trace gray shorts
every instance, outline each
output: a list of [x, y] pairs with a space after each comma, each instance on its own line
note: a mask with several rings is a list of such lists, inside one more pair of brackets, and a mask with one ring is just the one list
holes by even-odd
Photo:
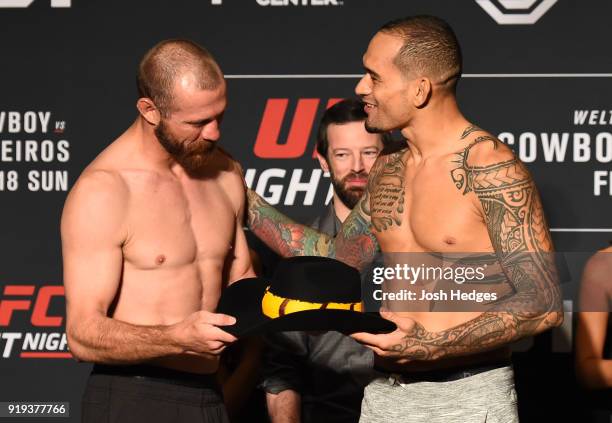
[[517, 401], [512, 366], [506, 366], [470, 376], [466, 378], [445, 382], [423, 382], [405, 383], [393, 376], [376, 379], [365, 388], [362, 404], [360, 423], [414, 423], [418, 422], [431, 423], [451, 422], [472, 423], [480, 422], [507, 423], [518, 422]]

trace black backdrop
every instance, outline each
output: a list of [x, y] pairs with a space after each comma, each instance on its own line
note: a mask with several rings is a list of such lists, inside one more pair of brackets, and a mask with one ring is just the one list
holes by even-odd
[[[70, 401], [72, 421], [78, 421], [79, 398], [90, 366], [67, 359], [67, 348], [62, 341], [64, 304], [61, 288], [62, 277], [59, 220], [66, 193], [88, 162], [130, 124], [136, 115], [135, 69], [140, 58], [153, 44], [165, 38], [186, 37], [202, 43], [215, 55], [229, 82], [229, 105], [223, 127], [222, 145], [244, 165], [248, 183], [298, 221], [314, 216], [323, 206], [330, 183], [312, 158], [314, 135], [311, 125], [318, 120], [330, 100], [351, 96], [362, 69], [361, 57], [373, 32], [388, 19], [419, 13], [435, 14], [451, 22], [463, 46], [465, 75], [459, 89], [459, 99], [466, 116], [510, 144], [529, 165], [540, 189], [557, 249], [578, 258], [569, 265], [576, 280], [586, 256], [612, 239], [612, 171], [612, 56], [610, 52], [612, 3], [608, 1], [548, 0], [336, 0], [187, 0], [129, 1], [35, 0], [26, 8], [28, 1], [0, 0], [0, 94], [0, 233], [1, 239], [0, 302], [0, 401]], [[515, 356], [522, 420], [572, 420], [577, 392], [572, 365], [572, 319], [564, 327], [518, 346]]]

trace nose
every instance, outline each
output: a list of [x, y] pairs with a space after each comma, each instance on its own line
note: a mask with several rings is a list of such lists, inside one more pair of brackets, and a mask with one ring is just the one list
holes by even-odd
[[358, 96], [362, 97], [367, 95], [370, 94], [371, 88], [371, 80], [369, 75], [365, 74], [360, 80], [358, 83], [355, 88], [355, 92]]
[[364, 163], [364, 161], [361, 155], [362, 154], [356, 154], [352, 156], [354, 157], [353, 162], [351, 168], [352, 172], [357, 173], [359, 173], [365, 170]]
[[208, 123], [202, 128], [201, 137], [206, 140], [215, 142], [219, 140], [221, 134], [218, 120], [214, 119]]

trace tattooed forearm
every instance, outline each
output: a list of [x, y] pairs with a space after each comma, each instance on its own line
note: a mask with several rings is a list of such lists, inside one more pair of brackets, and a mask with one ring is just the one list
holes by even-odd
[[316, 231], [304, 225], [298, 224], [278, 211], [252, 190], [247, 190], [248, 204], [248, 227], [271, 248], [279, 254], [286, 257], [307, 255], [312, 256], [324, 256], [335, 257], [335, 252], [333, 246], [332, 238]]
[[248, 190], [247, 193], [249, 205], [248, 210], [248, 226], [257, 236], [276, 252], [284, 257], [297, 256], [325, 256], [335, 258], [359, 269], [363, 268], [371, 261], [378, 250], [378, 244], [370, 229], [370, 224], [365, 213], [369, 211], [369, 201], [366, 194], [349, 215], [343, 224], [341, 232], [334, 238], [316, 231], [309, 227], [295, 222], [275, 209], [252, 190]]
[[541, 326], [548, 328], [558, 325], [557, 318], [550, 314], [543, 319], [518, 313], [498, 312], [486, 312], [475, 318], [465, 323], [443, 331], [433, 332], [428, 331], [418, 322], [404, 337], [401, 343], [392, 346], [391, 350], [411, 360], [435, 360], [447, 357], [466, 355], [494, 349], [520, 338], [527, 332], [531, 333]]
[[337, 259], [349, 264], [361, 270], [372, 261], [374, 257], [379, 250], [379, 245], [377, 240], [371, 229], [371, 224], [368, 218], [370, 215], [370, 198], [367, 191], [364, 196], [349, 215], [343, 224], [341, 233], [337, 235], [334, 241], [334, 249]]

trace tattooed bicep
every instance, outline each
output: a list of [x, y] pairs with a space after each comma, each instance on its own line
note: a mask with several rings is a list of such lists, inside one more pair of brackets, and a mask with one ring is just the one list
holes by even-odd
[[[388, 160], [388, 159], [392, 154], [388, 155], [379, 155], [370, 170], [369, 175], [368, 182], [366, 188], [366, 195], [371, 193], [375, 186], [375, 182], [381, 172], [384, 168], [385, 164]], [[398, 153], [393, 153], [394, 154]]]
[[404, 211], [404, 187], [407, 149], [405, 149], [394, 153], [380, 157], [377, 161], [371, 172], [368, 185], [369, 207], [369, 214], [373, 226], [377, 231], [381, 232], [395, 226], [400, 226], [402, 222], [402, 218]]
[[470, 168], [469, 177], [472, 187], [482, 206], [485, 219], [493, 245], [496, 251], [508, 254], [523, 251], [549, 251], [553, 248], [538, 191], [530, 174], [523, 164], [516, 158], [504, 161], [486, 166], [475, 166]]

